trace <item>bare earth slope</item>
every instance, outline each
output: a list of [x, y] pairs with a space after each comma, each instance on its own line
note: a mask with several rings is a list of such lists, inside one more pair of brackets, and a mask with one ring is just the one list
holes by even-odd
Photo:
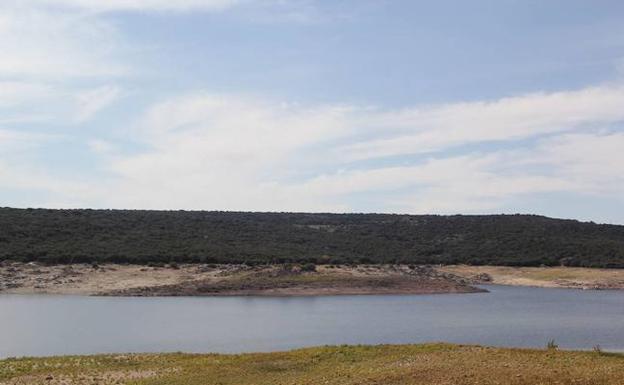
[[154, 385], [294, 385], [339, 385], [474, 385], [512, 385], [564, 384], [571, 385], [620, 385], [624, 383], [624, 355], [596, 352], [579, 352], [547, 350], [504, 349], [440, 344], [427, 345], [318, 347], [285, 352], [235, 355], [161, 354], [121, 355], [33, 358], [0, 360], [0, 385], [83, 385], [88, 384], [111, 385], [115, 384]]
[[461, 277], [473, 283], [524, 286], [593, 289], [624, 289], [624, 269], [607, 269], [560, 267], [520, 267], [455, 265], [453, 266], [445, 266], [437, 268], [438, 271]]
[[469, 293], [483, 291], [473, 286], [477, 284], [492, 284], [589, 289], [624, 289], [624, 269], [605, 269], [554, 267], [533, 268], [529, 267], [469, 266], [462, 265], [448, 266], [362, 265], [356, 267], [323, 265], [312, 272], [303, 272], [298, 265], [266, 265], [262, 266], [189, 264], [166, 266], [154, 266], [107, 264], [95, 266], [84, 264], [46, 266], [34, 263], [5, 262], [0, 263], [0, 293], [11, 294], [62, 294], [85, 295], [156, 296], [181, 296], [266, 295], [282, 296], [289, 295], [391, 294]]
[[451, 274], [443, 273], [429, 267], [385, 266], [337, 267], [319, 266], [316, 271], [304, 272], [296, 265], [251, 267], [243, 265], [206, 265], [190, 264], [163, 267], [107, 264], [96, 267], [84, 264], [43, 266], [33, 263], [5, 263], [0, 266], [0, 292], [18, 294], [62, 294], [140, 296], [181, 296], [254, 295], [328, 295], [351, 294], [419, 294], [480, 292], [484, 290], [468, 285], [466, 281]]

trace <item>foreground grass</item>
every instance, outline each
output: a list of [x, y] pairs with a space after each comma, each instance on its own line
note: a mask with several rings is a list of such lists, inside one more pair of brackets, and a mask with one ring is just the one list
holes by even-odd
[[11, 359], [0, 361], [0, 384], [97, 384], [206, 385], [210, 384], [229, 385], [264, 384], [268, 385], [371, 384], [388, 385], [397, 384], [529, 384], [533, 385], [546, 384], [607, 384], [624, 385], [624, 355], [591, 352], [571, 352], [547, 350], [504, 349], [442, 344], [423, 345], [319, 347], [288, 352], [234, 355], [199, 355], [183, 354], [115, 355]]

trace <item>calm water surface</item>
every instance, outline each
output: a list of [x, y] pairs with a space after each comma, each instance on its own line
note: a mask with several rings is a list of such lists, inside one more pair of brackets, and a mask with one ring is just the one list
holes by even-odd
[[199, 352], [231, 352], [270, 351], [325, 344], [415, 343], [441, 341], [501, 346], [544, 347], [548, 339], [555, 339], [562, 348], [589, 349], [599, 343], [604, 349], [624, 351], [624, 292], [488, 286], [490, 293], [479, 294], [305, 297], [278, 298], [248, 297], [197, 298], [131, 298], [48, 296], [0, 296], [0, 357], [32, 355], [85, 354], [111, 352], [153, 352], [176, 351]]

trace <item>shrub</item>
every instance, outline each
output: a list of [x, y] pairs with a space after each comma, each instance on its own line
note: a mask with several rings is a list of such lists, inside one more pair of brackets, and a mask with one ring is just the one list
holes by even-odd
[[[368, 264], [456, 264], [461, 263], [524, 266], [556, 265], [596, 267], [624, 267], [624, 226], [604, 225], [526, 215], [462, 216], [418, 216], [379, 214], [330, 214], [112, 210], [31, 210], [0, 208], [0, 260], [11, 259], [24, 262], [67, 263], [124, 263], [145, 264], [151, 262], [167, 263], [174, 260], [178, 263], [247, 263], [251, 265], [291, 262], [342, 265], [349, 263]], [[336, 231], [310, 231], [319, 225]]]
[[165, 266], [164, 263], [160, 262], [150, 262], [146, 265], [149, 267], [157, 268], [161, 268]]
[[313, 263], [307, 263], [303, 265], [302, 264], [301, 270], [305, 272], [312, 272], [316, 271], [316, 265]]
[[557, 350], [559, 346], [556, 343], [554, 339], [552, 339], [548, 341], [547, 345], [547, 349], [550, 350]]

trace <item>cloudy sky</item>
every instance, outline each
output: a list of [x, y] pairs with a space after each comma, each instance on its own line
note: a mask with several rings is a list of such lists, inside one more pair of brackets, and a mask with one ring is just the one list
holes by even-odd
[[0, 5], [0, 206], [296, 211], [430, 213], [528, 213], [624, 224], [624, 2], [617, 0], [437, 0], [1, 0]]

